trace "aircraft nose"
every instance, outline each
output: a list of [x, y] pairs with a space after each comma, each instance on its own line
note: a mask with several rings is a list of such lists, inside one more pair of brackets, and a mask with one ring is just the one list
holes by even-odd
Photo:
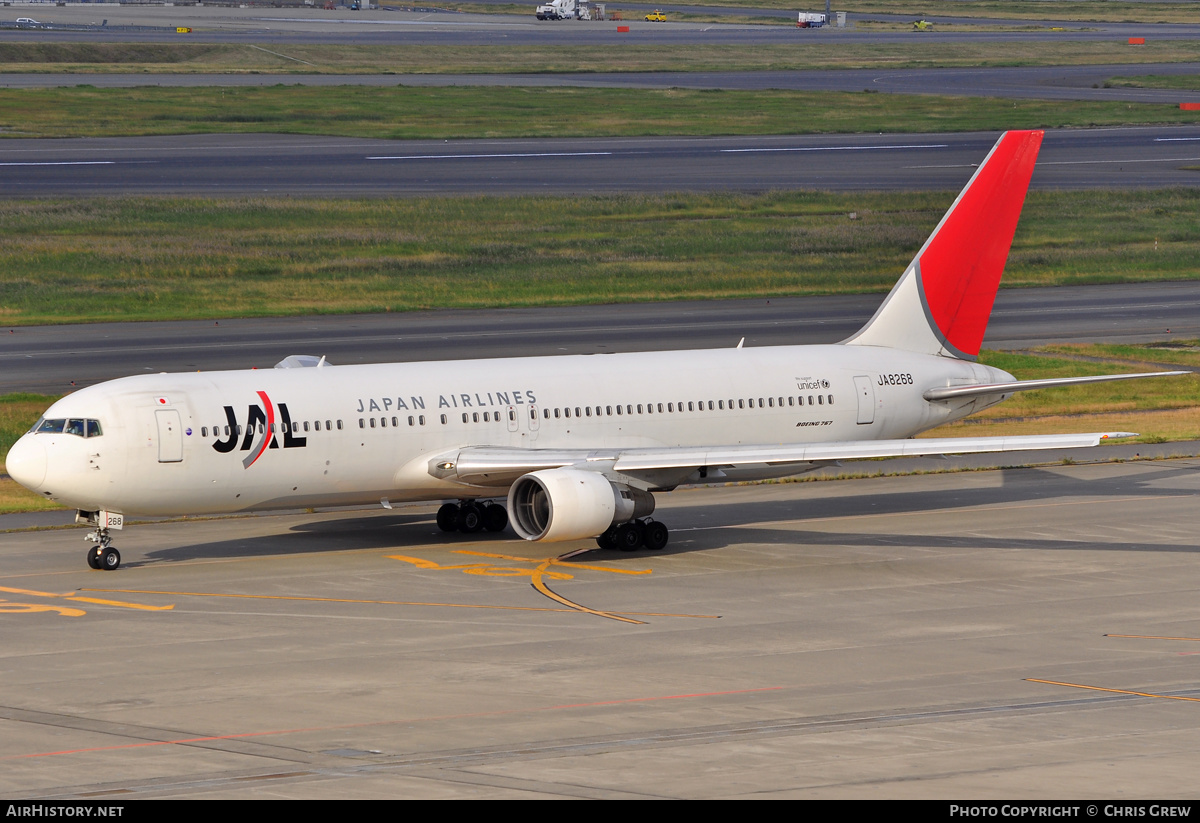
[[44, 444], [34, 437], [27, 435], [19, 439], [8, 452], [5, 463], [7, 473], [22, 486], [37, 492], [45, 480], [48, 461]]

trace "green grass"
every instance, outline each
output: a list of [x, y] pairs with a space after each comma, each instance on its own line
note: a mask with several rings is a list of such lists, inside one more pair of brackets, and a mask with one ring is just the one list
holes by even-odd
[[12, 444], [38, 420], [42, 412], [58, 398], [53, 396], [27, 393], [0, 395], [0, 455], [6, 455]]
[[214, 133], [299, 133], [394, 139], [536, 137], [897, 132], [901, 133], [1188, 123], [1200, 122], [1200, 112], [1184, 111], [1173, 105], [1112, 102], [1010, 100], [860, 93], [816, 93], [787, 91], [655, 90], [532, 88], [299, 87], [282, 85], [263, 88], [186, 88], [146, 87], [123, 89], [73, 88], [0, 90], [0, 135], [16, 137], [74, 137]]
[[[48, 323], [392, 311], [434, 308], [524, 306], [887, 291], [953, 199], [953, 193], [854, 193], [776, 192], [756, 195], [697, 194], [572, 197], [467, 197], [388, 200], [136, 198], [0, 201], [0, 321], [9, 325]], [[1009, 287], [1200, 278], [1200, 188], [1169, 191], [1032, 192], [1028, 198], [1004, 279]]]
[[1191, 75], [1145, 75], [1129, 77], [1116, 76], [1105, 82], [1105, 87], [1151, 88], [1186, 90], [1191, 91], [1200, 91], [1200, 74]]
[[1131, 47], [1124, 43], [1064, 40], [1049, 48], [1041, 41], [989, 42], [947, 42], [918, 37], [907, 41], [864, 44], [808, 37], [794, 44], [710, 45], [704, 48], [639, 41], [598, 46], [413, 45], [402, 47], [335, 44], [273, 44], [268, 48], [245, 44], [119, 43], [0, 43], [0, 73], [120, 73], [391, 74], [565, 73], [691, 71], [747, 71], [823, 69], [1065, 65], [1152, 62], [1188, 62], [1200, 60], [1200, 40], [1150, 40], [1145, 46]]

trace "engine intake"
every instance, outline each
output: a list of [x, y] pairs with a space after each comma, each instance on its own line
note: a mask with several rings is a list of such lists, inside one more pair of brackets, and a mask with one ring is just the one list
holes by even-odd
[[599, 473], [572, 468], [561, 468], [537, 471], [521, 476], [510, 488], [507, 503], [510, 522], [515, 532], [524, 539], [534, 541], [564, 541], [598, 536], [612, 525], [648, 515], [654, 511], [655, 501], [650, 493], [612, 482]]

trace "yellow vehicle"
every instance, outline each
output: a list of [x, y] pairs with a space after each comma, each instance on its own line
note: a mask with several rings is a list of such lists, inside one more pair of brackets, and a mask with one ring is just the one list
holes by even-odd
[[666, 22], [666, 16], [660, 11], [655, 9], [655, 11], [645, 16], [645, 20], [649, 22]]
[[933, 31], [933, 23], [923, 19], [913, 22], [913, 31]]

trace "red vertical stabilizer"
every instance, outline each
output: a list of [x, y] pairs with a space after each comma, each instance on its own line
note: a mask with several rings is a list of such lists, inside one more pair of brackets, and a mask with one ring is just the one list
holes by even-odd
[[858, 345], [875, 345], [971, 359], [978, 355], [1042, 140], [1043, 131], [1012, 131], [1002, 135], [870, 322], [847, 343]]

